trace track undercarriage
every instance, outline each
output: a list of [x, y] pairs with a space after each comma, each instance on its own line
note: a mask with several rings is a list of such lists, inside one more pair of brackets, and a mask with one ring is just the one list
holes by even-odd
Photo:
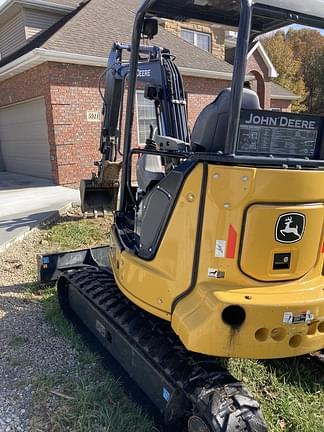
[[58, 282], [58, 292], [60, 304], [66, 316], [77, 315], [106, 349], [123, 367], [126, 371], [143, 390], [163, 414], [165, 423], [171, 431], [178, 430], [178, 424], [190, 432], [227, 431], [267, 431], [258, 403], [251, 396], [243, 385], [237, 381], [224, 369], [219, 366], [214, 358], [188, 352], [174, 333], [168, 323], [141, 310], [124, 297], [115, 284], [113, 275], [109, 271], [91, 267], [83, 267], [64, 272]]

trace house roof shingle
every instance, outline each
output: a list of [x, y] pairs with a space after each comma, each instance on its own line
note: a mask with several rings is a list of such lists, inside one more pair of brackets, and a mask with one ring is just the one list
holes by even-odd
[[79, 8], [76, 8], [70, 13], [62, 17], [62, 18], [49, 28], [28, 40], [23, 46], [9, 55], [0, 60], [0, 68], [8, 64], [31, 51], [36, 48], [40, 48], [51, 36], [61, 28], [79, 12]]
[[[131, 39], [132, 30], [135, 12], [139, 4], [139, 0], [91, 0], [75, 11], [64, 17], [57, 23], [49, 29], [41, 33], [19, 50], [1, 61], [0, 67], [12, 61], [35, 48], [102, 57], [106, 58], [112, 45], [116, 40], [127, 44]], [[171, 49], [172, 53], [177, 57], [177, 65], [183, 67], [231, 74], [232, 70], [231, 65], [192, 45], [171, 33], [160, 27], [159, 34], [154, 40], [154, 44]], [[65, 2], [74, 0], [61, 0]]]
[[[131, 39], [132, 30], [135, 12], [139, 3], [138, 0], [91, 0], [83, 9], [49, 39], [42, 47], [47, 49], [102, 57], [106, 57], [113, 43], [117, 40], [127, 44]], [[206, 52], [192, 45], [160, 27], [158, 36], [154, 39], [154, 43], [171, 49], [172, 53], [176, 55], [178, 65], [191, 68], [231, 73], [233, 67], [222, 60], [216, 59]], [[80, 29], [82, 32], [82, 38], [80, 38]]]
[[292, 100], [297, 99], [299, 99], [299, 97], [292, 92], [277, 84], [273, 82], [271, 82], [271, 98], [274, 99], [286, 98], [291, 97]]

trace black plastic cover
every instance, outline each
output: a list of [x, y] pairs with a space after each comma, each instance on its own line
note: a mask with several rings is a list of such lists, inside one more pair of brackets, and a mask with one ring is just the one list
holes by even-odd
[[143, 207], [144, 209], [142, 218], [140, 238], [140, 244], [137, 252], [140, 257], [147, 259], [152, 259], [155, 255], [158, 249], [161, 240], [166, 229], [182, 187], [187, 176], [192, 170], [195, 165], [194, 161], [188, 161], [183, 163], [170, 172], [143, 200]]

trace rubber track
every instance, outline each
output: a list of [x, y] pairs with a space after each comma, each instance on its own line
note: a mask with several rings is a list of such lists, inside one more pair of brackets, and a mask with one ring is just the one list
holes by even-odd
[[[209, 424], [213, 431], [267, 431], [260, 411], [258, 403], [251, 397], [243, 385], [233, 378], [228, 371], [216, 364], [215, 358], [188, 352], [172, 329], [169, 322], [157, 318], [141, 309], [128, 300], [117, 287], [112, 274], [93, 268], [84, 268], [64, 273], [64, 278], [77, 289], [120, 331], [124, 333], [134, 346], [143, 353], [163, 376], [186, 396], [188, 404], [188, 414], [206, 414], [206, 409], [210, 415]], [[232, 416], [235, 416], [235, 429], [231, 427], [227, 428], [227, 423], [232, 421]], [[255, 422], [260, 422], [260, 428], [256, 427]]]

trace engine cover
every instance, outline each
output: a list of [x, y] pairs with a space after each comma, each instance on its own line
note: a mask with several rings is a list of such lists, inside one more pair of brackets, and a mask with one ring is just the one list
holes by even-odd
[[249, 206], [245, 216], [244, 233], [242, 237], [240, 263], [241, 270], [247, 275], [260, 281], [289, 280], [298, 279], [310, 271], [316, 263], [319, 254], [321, 237], [318, 233], [322, 233], [324, 216], [324, 206], [320, 204], [288, 205], [260, 205]]

